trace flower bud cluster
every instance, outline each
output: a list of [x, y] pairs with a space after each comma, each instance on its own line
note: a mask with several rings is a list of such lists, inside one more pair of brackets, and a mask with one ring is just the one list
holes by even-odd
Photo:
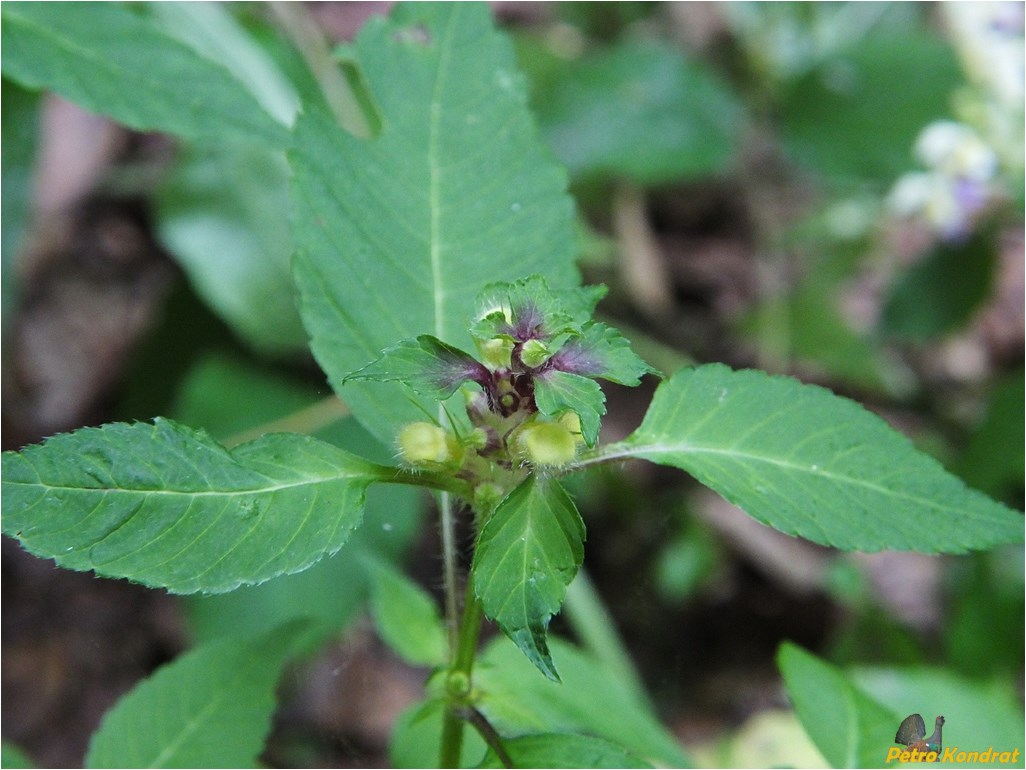
[[483, 309], [469, 327], [477, 352], [477, 357], [428, 334], [404, 340], [384, 350], [379, 358], [345, 378], [357, 380], [400, 381], [421, 395], [444, 402], [459, 392], [465, 397], [466, 419], [453, 419], [451, 431], [431, 422], [413, 422], [403, 427], [396, 438], [401, 460], [411, 467], [454, 474], [473, 483], [476, 510], [489, 510], [532, 469], [552, 469], [570, 465], [582, 445], [595, 445], [606, 403], [596, 377], [627, 385], [638, 385], [641, 375], [654, 371], [631, 351], [628, 342], [615, 330], [589, 318], [602, 293], [601, 287], [551, 291], [543, 278], [536, 276], [511, 283], [491, 285], [480, 300]]

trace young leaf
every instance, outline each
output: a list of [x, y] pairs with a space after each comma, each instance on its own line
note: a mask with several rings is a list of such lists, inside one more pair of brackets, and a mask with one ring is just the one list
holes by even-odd
[[559, 680], [546, 643], [546, 632], [550, 617], [560, 609], [566, 590], [583, 559], [584, 524], [572, 501], [556, 481], [531, 475], [502, 501], [482, 529], [475, 552], [472, 570], [476, 594], [481, 601], [486, 615], [496, 621], [538, 669], [555, 682]]
[[367, 555], [361, 560], [370, 578], [371, 584], [371, 612], [380, 636], [405, 660], [413, 665], [438, 666], [446, 661], [447, 645], [445, 628], [440, 617], [436, 603], [429, 594], [407, 578], [394, 566], [380, 559]]
[[[330, 116], [309, 104], [297, 121], [290, 161], [294, 173], [296, 253], [293, 269], [301, 296], [301, 310], [317, 359], [356, 417], [380, 440], [391, 444], [397, 426], [422, 417], [398, 385], [341, 381], [377, 357], [385, 347], [425, 332], [464, 350], [473, 349], [467, 327], [478, 291], [489, 282], [515, 279], [531, 273], [544, 274], [553, 288], [573, 286], [579, 279], [574, 265], [577, 237], [564, 171], [547, 155], [537, 137], [509, 40], [494, 30], [487, 5], [466, 3], [412, 3], [396, 5], [389, 19], [372, 18], [361, 31], [352, 49], [383, 120], [379, 136], [362, 142], [342, 131]], [[435, 406], [425, 399], [421, 406], [434, 412]]]
[[[503, 746], [515, 767], [546, 768], [652, 768], [651, 764], [643, 761], [603, 739], [582, 735], [550, 733], [522, 736], [504, 741]], [[506, 767], [491, 748], [479, 768], [501, 768]]]
[[254, 638], [228, 639], [198, 647], [165, 666], [126, 695], [106, 715], [92, 739], [86, 759], [88, 768], [161, 767], [256, 767], [275, 707], [275, 687], [283, 666], [307, 626], [296, 621]]
[[630, 343], [618, 330], [601, 323], [591, 323], [586, 326], [580, 336], [572, 337], [550, 360], [550, 365], [558, 370], [589, 377], [599, 377], [622, 385], [633, 386], [640, 384], [640, 377], [648, 373], [659, 373], [643, 361], [630, 347]]
[[414, 339], [405, 340], [383, 351], [380, 358], [347, 377], [346, 381], [362, 379], [384, 382], [393, 381], [403, 382], [417, 393], [439, 400], [447, 399], [466, 381], [475, 381], [485, 385], [490, 375], [484, 366], [468, 354], [429, 335], [422, 335]]
[[786, 643], [781, 646], [777, 658], [788, 692], [799, 718], [810, 737], [827, 760], [836, 768], [882, 767], [901, 717], [857, 688], [844, 673], [793, 644]]
[[29, 3], [5, 4], [2, 9], [3, 74], [29, 87], [50, 89], [94, 112], [107, 115], [128, 126], [142, 131], [159, 130], [190, 137], [244, 137], [283, 147], [289, 135], [285, 126], [273, 119], [223, 66], [204, 57], [160, 31], [153, 22], [140, 16], [126, 5], [115, 3]]
[[481, 339], [487, 339], [496, 335], [507, 335], [519, 341], [534, 338], [540, 333], [551, 338], [565, 328], [577, 329], [591, 318], [596, 304], [606, 294], [607, 288], [601, 285], [574, 288], [563, 290], [550, 288], [548, 280], [539, 275], [532, 275], [512, 282], [498, 282], [485, 286], [477, 300], [478, 321], [471, 330], [473, 335]]
[[734, 371], [720, 364], [680, 371], [659, 387], [641, 426], [622, 443], [608, 447], [602, 457], [639, 457], [685, 470], [761, 522], [786, 533], [842, 549], [872, 551], [889, 549], [955, 553], [1023, 540], [1023, 516], [969, 488], [879, 418], [852, 401], [837, 396], [824, 389], [756, 371]]
[[159, 418], [152, 424], [113, 424], [55, 436], [44, 443], [2, 455], [3, 530], [36, 555], [52, 558], [63, 567], [125, 578], [178, 593], [219, 592], [305, 569], [323, 556], [338, 550], [361, 519], [365, 489], [390, 472], [329, 444], [295, 434], [271, 434], [228, 451], [204, 434]]
[[594, 445], [600, 428], [601, 417], [605, 412], [605, 398], [600, 386], [595, 380], [573, 374], [555, 370], [548, 370], [535, 378], [535, 398], [538, 409], [544, 415], [555, 416], [564, 411], [570, 410], [576, 413], [580, 419], [582, 435], [589, 446]]

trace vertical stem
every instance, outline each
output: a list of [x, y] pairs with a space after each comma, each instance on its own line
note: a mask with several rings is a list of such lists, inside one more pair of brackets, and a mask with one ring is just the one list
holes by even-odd
[[463, 613], [451, 664], [446, 683], [448, 702], [444, 717], [440, 755], [440, 768], [458, 768], [462, 745], [464, 724], [468, 697], [472, 690], [472, 673], [483, 616], [481, 605], [474, 593], [472, 574], [467, 581]]
[[452, 671], [463, 673], [469, 681], [471, 676], [477, 648], [478, 639], [483, 619], [483, 612], [481, 604], [474, 592], [472, 572], [468, 577], [464, 601], [463, 616], [461, 622], [459, 636]]
[[458, 590], [457, 581], [457, 554], [455, 540], [455, 524], [452, 499], [449, 493], [443, 491], [439, 497], [441, 538], [443, 563], [443, 584], [445, 596], [445, 612], [451, 662], [455, 662], [459, 631], [459, 611], [457, 597]]

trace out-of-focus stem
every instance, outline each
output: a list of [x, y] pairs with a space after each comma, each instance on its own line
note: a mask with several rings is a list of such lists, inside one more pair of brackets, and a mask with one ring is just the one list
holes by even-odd
[[331, 396], [279, 419], [268, 422], [235, 434], [223, 442], [226, 446], [231, 447], [258, 438], [266, 433], [283, 432], [295, 432], [309, 435], [349, 414], [348, 407], [335, 396]]
[[359, 101], [350, 85], [332, 56], [325, 38], [307, 10], [304, 3], [279, 0], [269, 4], [280, 25], [298, 49], [319, 84], [326, 101], [342, 128], [359, 138], [369, 138], [373, 132]]

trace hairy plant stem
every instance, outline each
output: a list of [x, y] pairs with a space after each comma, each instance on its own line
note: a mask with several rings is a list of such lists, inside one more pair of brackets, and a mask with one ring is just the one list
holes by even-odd
[[[446, 681], [447, 707], [444, 715], [440, 756], [440, 768], [458, 768], [462, 746], [464, 722], [468, 720], [468, 709], [472, 709], [470, 698], [472, 691], [472, 674], [483, 617], [482, 607], [474, 592], [472, 573], [468, 577], [465, 593], [463, 611], [455, 644], [451, 648], [451, 662]], [[501, 749], [497, 736], [489, 726], [490, 734], [483, 736], [491, 745], [493, 737]], [[486, 722], [483, 716], [475, 712], [477, 718]]]
[[455, 659], [458, 642], [459, 619], [457, 593], [457, 557], [455, 541], [455, 524], [452, 498], [449, 493], [444, 492], [439, 496], [440, 522], [443, 557], [443, 582], [445, 598], [445, 612], [451, 661]]

